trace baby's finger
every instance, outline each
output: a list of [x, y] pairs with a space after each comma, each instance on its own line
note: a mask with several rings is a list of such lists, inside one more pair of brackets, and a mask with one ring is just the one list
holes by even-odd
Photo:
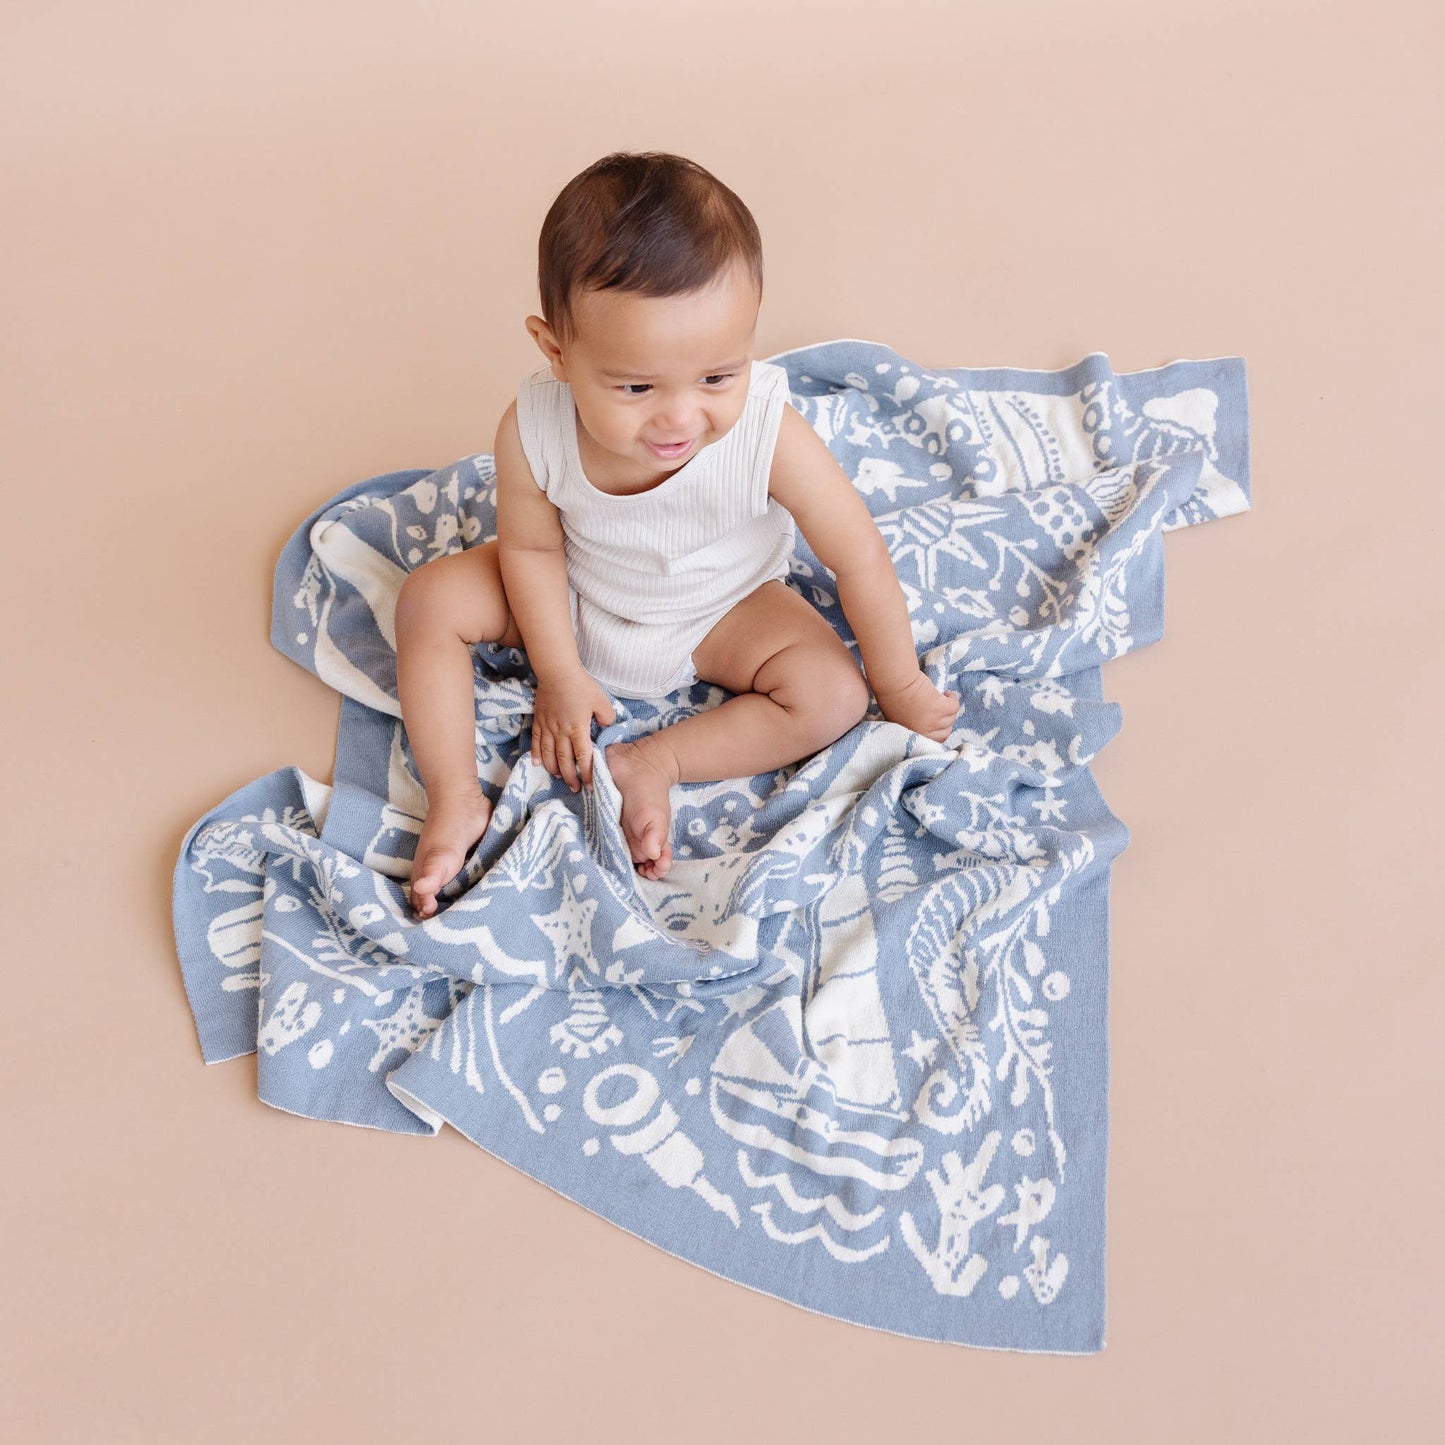
[[574, 748], [579, 773], [586, 786], [590, 787], [592, 783], [592, 746], [589, 732], [586, 737], [580, 737], [574, 738]]
[[565, 733], [558, 738], [557, 753], [560, 775], [572, 791], [578, 791], [577, 769], [571, 740]]
[[550, 732], [544, 732], [541, 744], [541, 763], [552, 776], [558, 776], [558, 763], [555, 739]]

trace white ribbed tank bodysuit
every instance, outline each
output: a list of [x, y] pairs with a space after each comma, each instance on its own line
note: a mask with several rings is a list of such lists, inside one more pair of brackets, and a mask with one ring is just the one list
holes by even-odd
[[544, 367], [522, 379], [516, 404], [520, 438], [535, 480], [561, 514], [573, 625], [582, 664], [611, 695], [654, 699], [689, 685], [696, 677], [690, 653], [729, 609], [764, 582], [787, 577], [795, 534], [792, 516], [767, 494], [771, 462], [789, 389], [787, 372], [776, 364], [753, 361], [747, 402], [738, 421], [722, 438], [701, 448], [657, 486], [639, 494], [617, 495], [600, 491], [584, 476], [577, 447], [577, 418], [571, 388]]

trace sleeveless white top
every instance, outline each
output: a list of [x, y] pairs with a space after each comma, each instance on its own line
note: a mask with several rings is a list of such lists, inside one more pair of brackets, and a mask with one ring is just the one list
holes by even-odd
[[[606, 688], [638, 696], [643, 685], [659, 688], [681, 675], [692, 650], [726, 611], [764, 582], [787, 576], [795, 535], [792, 516], [768, 495], [768, 481], [782, 413], [789, 395], [788, 373], [777, 364], [753, 361], [747, 400], [738, 421], [723, 437], [701, 448], [657, 486], [640, 493], [619, 496], [596, 489], [582, 471], [577, 442], [577, 418], [571, 388], [543, 367], [522, 379], [518, 388], [517, 419], [522, 445], [536, 482], [560, 512], [569, 582], [597, 654], [581, 660]], [[612, 618], [630, 625], [611, 626]]]

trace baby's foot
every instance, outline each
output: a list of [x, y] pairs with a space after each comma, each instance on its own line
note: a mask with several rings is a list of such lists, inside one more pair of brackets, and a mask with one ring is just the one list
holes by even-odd
[[669, 786], [677, 781], [676, 766], [668, 752], [642, 743], [620, 742], [608, 746], [605, 752], [607, 769], [622, 795], [621, 823], [636, 870], [644, 877], [656, 881], [666, 876], [672, 860]]
[[472, 847], [485, 834], [492, 812], [491, 801], [478, 788], [477, 792], [441, 796], [429, 801], [429, 808], [416, 848], [408, 894], [412, 907], [420, 918], [427, 918], [436, 912], [436, 896], [440, 888], [459, 874]]

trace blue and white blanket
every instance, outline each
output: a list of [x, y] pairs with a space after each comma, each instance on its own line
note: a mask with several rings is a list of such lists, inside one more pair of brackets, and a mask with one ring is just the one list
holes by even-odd
[[[674, 789], [675, 864], [664, 882], [642, 880], [631, 867], [602, 747], [722, 702], [723, 691], [703, 683], [658, 705], [617, 699], [617, 722], [598, 735], [594, 788], [575, 795], [528, 757], [533, 678], [520, 651], [476, 649], [477, 766], [496, 807], [494, 826], [431, 920], [415, 922], [402, 890], [426, 806], [395, 700], [394, 603], [407, 571], [494, 534], [494, 458], [377, 476], [349, 487], [306, 521], [287, 544], [274, 579], [273, 644], [343, 694], [333, 785], [285, 767], [230, 795], [189, 830], [174, 873], [174, 921], [183, 977], [207, 1063], [256, 1052], [260, 1098], [296, 1114], [430, 1136], [447, 1122], [483, 1148], [634, 1234], [719, 1275], [821, 1313], [907, 1336], [987, 1347], [1083, 1354], [1103, 1347], [1109, 876], [1129, 832], [1105, 805], [1088, 766], [1122, 721], [1100, 690], [1100, 664], [1162, 635], [1164, 533], [1249, 507], [1248, 422], [1244, 358], [1230, 356], [1117, 375], [1102, 352], [1061, 371], [926, 368], [877, 343], [843, 339], [772, 356], [791, 376], [792, 399], [855, 481], [893, 551], [925, 671], [963, 703], [946, 747], [872, 715], [818, 756], [772, 774]], [[828, 573], [799, 537], [791, 582], [852, 642]]]

